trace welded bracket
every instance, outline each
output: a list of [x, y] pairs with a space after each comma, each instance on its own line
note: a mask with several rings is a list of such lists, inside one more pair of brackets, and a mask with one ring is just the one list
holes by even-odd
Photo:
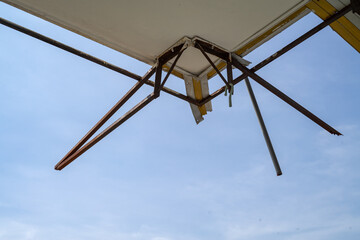
[[356, 13], [360, 15], [360, 0], [350, 0], [350, 5], [351, 3], [353, 13]]

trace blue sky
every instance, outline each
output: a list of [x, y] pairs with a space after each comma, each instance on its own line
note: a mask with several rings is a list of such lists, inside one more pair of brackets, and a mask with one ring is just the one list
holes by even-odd
[[[220, 96], [212, 102], [214, 110], [205, 117], [205, 121], [196, 126], [188, 104], [164, 93], [122, 126], [62, 171], [56, 171], [52, 168], [64, 155], [135, 82], [130, 79], [8, 28], [0, 25], [0, 239], [13, 240], [17, 239], [130, 240], [230, 240], [291, 239], [357, 239], [360, 235], [360, 124], [359, 97], [360, 55], [328, 27], [290, 52], [257, 73], [344, 134], [341, 138], [331, 135], [254, 82], [253, 86], [284, 175], [277, 178], [244, 83], [236, 85], [232, 108], [228, 107], [227, 97]], [[0, 2], [0, 16], [141, 75], [147, 71], [149, 66], [4, 4]], [[311, 13], [287, 30], [246, 57], [255, 64], [321, 21]], [[146, 86], [115, 115], [114, 120], [153, 90]], [[171, 76], [166, 85], [185, 93], [183, 81]], [[214, 90], [221, 86], [221, 80], [215, 77], [210, 83], [210, 89]]]

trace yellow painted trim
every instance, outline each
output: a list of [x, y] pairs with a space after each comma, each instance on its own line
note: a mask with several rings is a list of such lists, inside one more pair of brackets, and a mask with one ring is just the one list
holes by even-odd
[[260, 36], [247, 44], [234, 52], [238, 55], [239, 55], [243, 54], [245, 51], [253, 47], [257, 44], [261, 42], [261, 41], [269, 36], [274, 32], [283, 26], [290, 22], [297, 17], [306, 10], [306, 7], [304, 5], [303, 7], [299, 9], [293, 13], [276, 25], [271, 28]]
[[[331, 24], [330, 23], [331, 28], [336, 32], [355, 49], [360, 53], [360, 30], [344, 16]], [[325, 0], [313, 0], [306, 5], [310, 9], [323, 20], [334, 14], [338, 10]]]
[[[193, 78], [192, 81], [193, 79], [194, 92], [196, 101], [197, 100], [202, 100], [203, 98], [202, 93], [202, 89], [200, 80], [197, 80]], [[198, 107], [201, 114], [202, 115], [206, 115], [207, 113], [205, 106], [206, 105], [201, 105], [203, 106]]]
[[[200, 81], [193, 78], [193, 83], [195, 98], [197, 100], [201, 100], [203, 99], [202, 92], [201, 82]], [[206, 108], [205, 105], [201, 105], [203, 106], [198, 107], [200, 112], [202, 116], [207, 114]], [[183, 74], [173, 69], [172, 74], [178, 77], [183, 79]], [[163, 68], [163, 70], [167, 72], [169, 71], [169, 67], [166, 65], [164, 65]]]
[[[249, 49], [254, 47], [254, 46], [258, 44], [265, 39], [270, 36], [277, 30], [283, 26], [287, 24], [304, 12], [307, 8], [308, 7], [304, 6], [303, 7], [299, 9], [277, 24], [271, 28], [255, 39], [235, 51], [236, 55], [241, 55]], [[216, 71], [213, 69], [207, 74], [207, 78], [209, 79], [216, 75]], [[217, 67], [220, 71], [225, 68], [226, 64], [225, 62], [220, 62], [217, 66]]]
[[[271, 34], [297, 17], [307, 9], [306, 5], [296, 11], [280, 22], [264, 33], [244, 46], [236, 50], [235, 53], [239, 55], [243, 54], [245, 51], [253, 47], [271, 35]], [[207, 74], [207, 78], [209, 79], [215, 76], [218, 73], [213, 69], [211, 69]], [[183, 74], [175, 70], [173, 70], [172, 74], [182, 79], [184, 79]], [[224, 62], [220, 62], [217, 66], [217, 67], [220, 71], [224, 69], [226, 67], [226, 63]], [[164, 65], [163, 69], [168, 72], [169, 68], [168, 66]]]
[[[304, 6], [261, 35], [244, 46], [240, 48], [235, 51], [236, 54], [241, 55], [249, 49], [252, 48], [271, 35], [275, 31], [288, 23], [297, 17], [301, 14], [308, 8], [324, 20], [325, 19], [334, 14], [337, 10], [329, 3], [325, 0], [312, 0]], [[360, 30], [345, 17], [341, 17], [335, 22], [330, 25], [334, 31], [335, 31], [346, 41], [360, 53]], [[194, 90], [195, 94], [195, 98], [198, 100], [202, 100], [202, 94], [200, 81], [193, 79]], [[218, 73], [213, 69], [207, 73], [207, 78], [209, 79], [213, 77]], [[221, 62], [216, 66], [221, 72], [226, 66], [226, 62]], [[172, 74], [178, 77], [184, 79], [183, 74], [175, 70], [173, 70]], [[203, 116], [206, 114], [206, 109], [204, 105], [198, 108]], [[165, 71], [169, 71], [169, 67], [165, 65], [163, 68]]]

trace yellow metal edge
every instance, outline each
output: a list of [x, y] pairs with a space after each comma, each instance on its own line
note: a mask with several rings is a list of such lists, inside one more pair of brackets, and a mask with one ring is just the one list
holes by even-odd
[[[347, 42], [356, 50], [360, 53], [360, 30], [353, 24], [344, 16], [331, 24], [330, 23], [331, 28], [336, 32]], [[310, 9], [318, 16], [323, 20], [334, 14], [338, 10], [325, 0], [313, 0], [306, 5]]]
[[[193, 83], [195, 98], [197, 100], [201, 100], [203, 99], [202, 92], [201, 82], [200, 81], [193, 78]], [[202, 116], [207, 114], [207, 111], [205, 105], [201, 105], [203, 106], [198, 107], [200, 112]], [[173, 69], [172, 74], [182, 79], [184, 79], [184, 75], [179, 72]], [[170, 68], [166, 65], [164, 65], [163, 68], [164, 71], [168, 72]]]
[[[299, 9], [280, 22], [258, 37], [235, 51], [236, 54], [239, 55], [243, 54], [247, 50], [253, 47], [268, 37], [281, 27], [285, 25], [290, 22], [304, 12], [307, 8], [308, 7], [304, 6]], [[224, 62], [220, 62], [217, 66], [217, 67], [220, 71], [224, 69], [226, 67], [226, 63]], [[209, 79], [215, 76], [216, 72], [213, 68], [212, 70], [208, 72], [207, 77]]]
[[[200, 80], [197, 80], [193, 78], [192, 81], [193, 79], [194, 92], [196, 101], [197, 100], [202, 100], [203, 98], [202, 93], [202, 89]], [[203, 105], [198, 107], [200, 112], [202, 116], [207, 114], [207, 112], [205, 106], [206, 105]]]
[[236, 54], [239, 55], [243, 54], [246, 50], [251, 48], [272, 34], [277, 30], [283, 26], [290, 22], [301, 14], [306, 10], [306, 6], [304, 6], [302, 7], [274, 26], [260, 36], [242, 47], [235, 51]]

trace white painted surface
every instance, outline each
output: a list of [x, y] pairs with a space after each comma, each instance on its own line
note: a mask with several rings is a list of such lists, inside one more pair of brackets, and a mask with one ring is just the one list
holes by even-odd
[[[198, 36], [216, 44], [230, 51], [235, 50], [258, 36], [304, 5], [308, 1], [300, 0], [196, 0], [101, 0], [1, 0], [3, 1], [100, 43], [149, 64], [154, 64], [157, 56], [184, 36]], [[186, 72], [193, 75], [198, 75], [210, 66], [199, 52], [193, 49], [186, 51], [177, 65]]]
[[[338, 10], [340, 10], [346, 6], [350, 4], [350, 0], [327, 0], [328, 2]], [[356, 27], [360, 29], [360, 17], [358, 14], [354, 13], [352, 11], [345, 15], [348, 20], [353, 23]]]

